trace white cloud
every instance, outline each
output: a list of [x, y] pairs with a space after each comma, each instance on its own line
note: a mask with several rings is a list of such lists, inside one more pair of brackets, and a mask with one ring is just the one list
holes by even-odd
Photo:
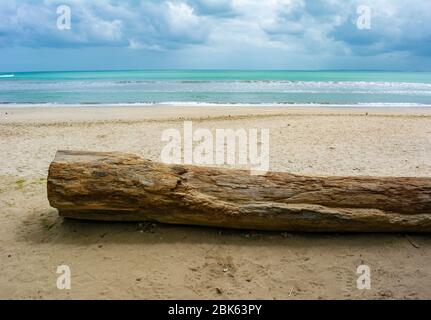
[[[400, 52], [425, 56], [431, 54], [431, 26], [429, 19], [431, 4], [430, 0], [414, 0], [410, 1], [392, 0], [264, 0], [172, 0], [166, 1], [138, 0], [46, 0], [41, 3], [31, 0], [1, 0], [0, 5], [0, 46], [55, 47], [81, 47], [104, 46], [121, 47], [139, 50], [178, 50], [191, 45], [206, 48], [212, 47], [215, 51], [244, 50], [279, 49], [285, 54], [315, 54], [317, 50], [321, 56], [359, 55], [375, 55]], [[356, 8], [359, 4], [369, 4], [372, 10], [372, 29], [368, 31], [357, 30], [355, 26]], [[72, 9], [72, 30], [65, 32], [56, 29], [56, 6], [67, 3]]]
[[204, 40], [208, 31], [205, 25], [206, 23], [205, 18], [195, 15], [194, 9], [185, 3], [175, 3], [168, 1], [167, 4], [168, 11], [167, 9], [166, 23], [168, 24], [170, 33], [171, 35], [179, 37], [181, 39], [189, 39], [200, 42]]

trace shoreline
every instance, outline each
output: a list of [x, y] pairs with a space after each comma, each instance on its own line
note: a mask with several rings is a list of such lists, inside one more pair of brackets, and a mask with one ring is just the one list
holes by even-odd
[[193, 101], [189, 102], [136, 102], [103, 103], [41, 103], [37, 102], [33, 103], [18, 103], [0, 102], [0, 109], [7, 108], [82, 108], [86, 107], [91, 108], [110, 107], [108, 108], [123, 107], [205, 107], [245, 107], [266, 108], [270, 107], [275, 108], [431, 108], [431, 103], [388, 103], [384, 102], [366, 103], [300, 103], [296, 102], [282, 103], [240, 103], [233, 102], [229, 103], [221, 102], [198, 102]]
[[221, 105], [216, 108], [210, 105], [194, 106], [119, 106], [101, 105], [97, 107], [79, 106], [74, 107], [65, 105], [54, 107], [5, 107], [0, 104], [0, 125], [17, 123], [36, 124], [46, 123], [101, 122], [134, 122], [157, 121], [200, 120], [234, 120], [240, 118], [255, 118], [291, 116], [332, 116], [407, 117], [431, 117], [431, 108], [419, 107], [358, 107], [291, 107], [271, 107], [241, 106], [235, 107], [228, 105]]

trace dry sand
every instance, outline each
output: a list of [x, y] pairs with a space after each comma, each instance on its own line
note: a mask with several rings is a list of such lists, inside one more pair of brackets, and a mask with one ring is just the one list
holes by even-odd
[[[163, 144], [160, 138], [164, 128], [182, 128], [183, 120], [193, 120], [194, 128], [270, 128], [270, 170], [310, 174], [351, 175], [431, 176], [431, 109], [354, 109], [342, 108], [324, 109], [252, 108], [202, 107], [42, 108], [2, 108], [0, 113], [0, 299], [84, 298], [178, 299], [213, 298], [240, 299], [293, 299], [316, 298], [354, 299], [359, 298], [386, 299], [431, 299], [431, 237], [427, 235], [379, 234], [309, 234], [236, 231], [206, 228], [129, 223], [108, 223], [69, 221], [58, 217], [55, 209], [50, 208], [46, 196], [46, 176], [48, 166], [57, 149], [71, 149], [132, 152], [157, 161]], [[59, 290], [56, 286], [56, 267], [63, 264], [70, 266], [72, 274], [72, 290]], [[357, 290], [356, 285], [356, 267], [364, 263], [371, 268], [371, 290]]]

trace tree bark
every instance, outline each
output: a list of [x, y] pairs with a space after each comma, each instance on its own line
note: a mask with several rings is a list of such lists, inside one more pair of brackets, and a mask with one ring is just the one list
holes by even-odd
[[48, 197], [51, 205], [59, 210], [60, 215], [69, 218], [109, 221], [155, 221], [163, 223], [213, 226], [233, 228], [290, 231], [321, 232], [431, 232], [431, 178], [373, 177], [329, 177], [305, 176], [286, 173], [270, 173], [260, 176], [251, 176], [248, 171], [211, 167], [167, 165], [140, 158], [132, 154], [93, 152], [59, 151], [49, 168], [48, 181]]

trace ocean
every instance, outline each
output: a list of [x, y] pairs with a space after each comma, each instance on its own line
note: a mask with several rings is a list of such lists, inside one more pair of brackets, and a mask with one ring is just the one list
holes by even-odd
[[176, 104], [187, 105], [210, 104], [260, 105], [361, 106], [431, 106], [431, 72], [393, 72], [371, 71], [254, 71], [210, 70], [148, 70], [146, 71], [100, 71], [34, 72], [0, 73], [0, 104], [44, 104], [48, 105], [65, 104], [79, 105], [122, 104]]

